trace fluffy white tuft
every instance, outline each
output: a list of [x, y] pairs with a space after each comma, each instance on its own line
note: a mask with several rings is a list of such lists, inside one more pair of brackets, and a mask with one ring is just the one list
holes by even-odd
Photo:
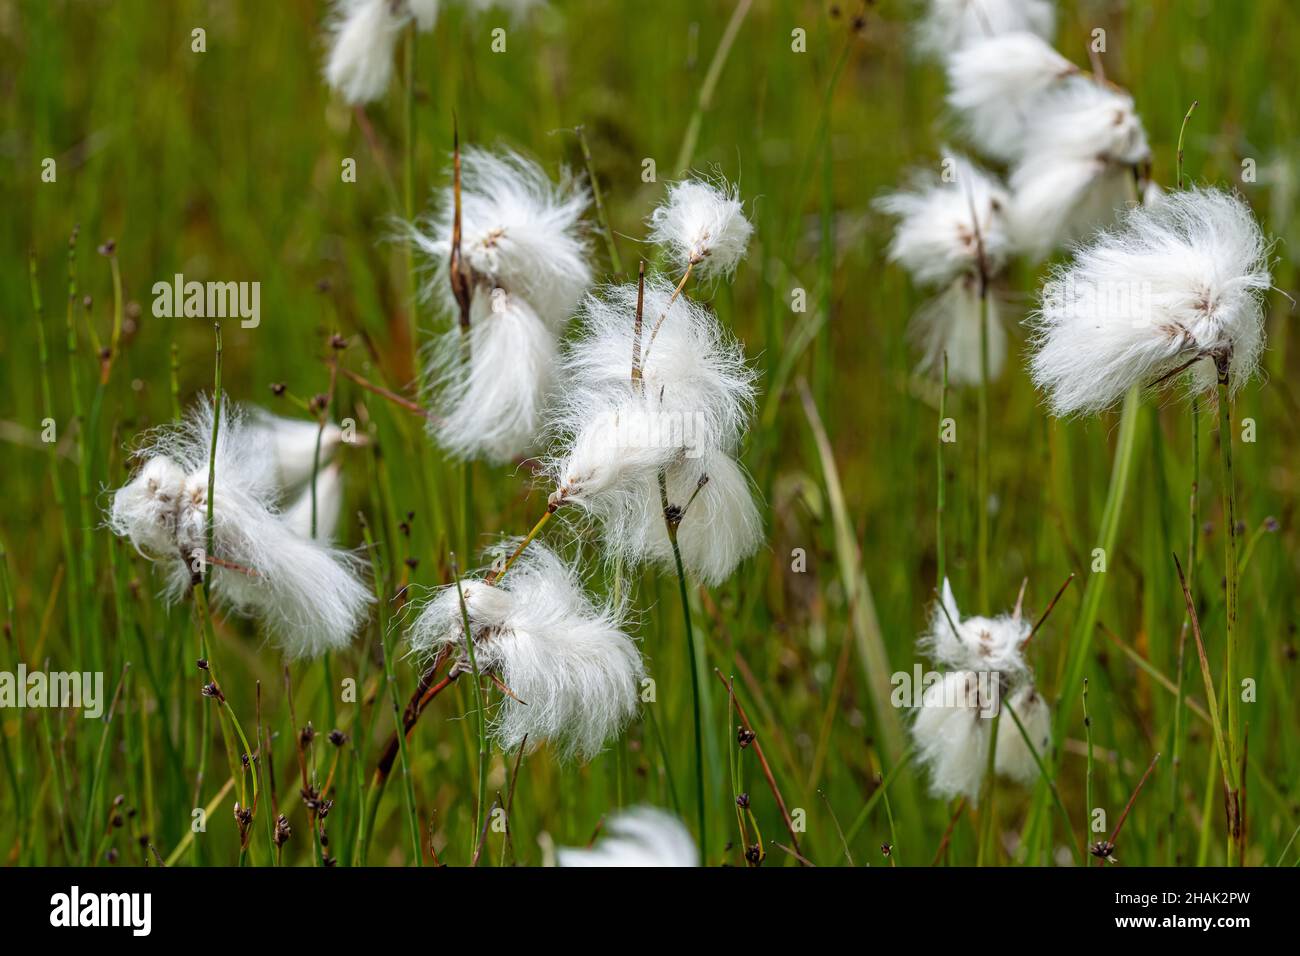
[[[998, 774], [1008, 777], [1024, 785], [1032, 784], [1040, 775], [1037, 763], [1016, 722], [1008, 713], [1003, 713], [999, 720], [995, 758], [995, 769]], [[1032, 682], [1026, 682], [1019, 687], [1003, 705], [1011, 707], [1040, 757], [1045, 760], [1050, 747], [1051, 735], [1051, 723], [1050, 708]]]
[[465, 361], [463, 334], [457, 326], [440, 336], [430, 377], [436, 384], [439, 418], [430, 426], [440, 445], [461, 458], [483, 458], [498, 463], [511, 461], [533, 449], [542, 431], [542, 414], [555, 375], [559, 347], [554, 334], [523, 299], [499, 289], [475, 297], [471, 307], [468, 357]]
[[[238, 410], [224, 410], [215, 452], [216, 480], [213, 507], [213, 561], [206, 566], [214, 599], [231, 610], [257, 615], [291, 658], [344, 647], [365, 619], [371, 596], [359, 577], [353, 556], [300, 536], [276, 509], [277, 483], [276, 462], [269, 434]], [[204, 401], [179, 424], [157, 429], [137, 456], [146, 462], [132, 482], [115, 493], [109, 517], [110, 526], [164, 564], [168, 599], [180, 601], [204, 566], [212, 406]], [[165, 512], [175, 493], [173, 512]]]
[[[395, 10], [392, 0], [341, 0], [336, 5], [330, 28], [330, 47], [325, 68], [325, 77], [328, 85], [340, 93], [349, 104], [362, 104], [380, 98], [387, 89], [392, 75], [394, 46], [398, 36], [412, 15], [406, 6], [399, 4]], [[422, 8], [437, 6], [426, 0], [417, 0]]]
[[920, 286], [942, 286], [959, 276], [980, 273], [981, 251], [986, 275], [999, 273], [1012, 250], [1006, 215], [1010, 196], [996, 179], [964, 157], [947, 152], [946, 167], [951, 173], [949, 180], [920, 174], [911, 189], [892, 193], [877, 199], [875, 206], [899, 220], [888, 253], [889, 259], [903, 266]]
[[1002, 161], [1015, 160], [1023, 148], [1027, 120], [1034, 115], [1033, 102], [1040, 94], [1064, 78], [1077, 73], [1079, 69], [1038, 35], [1028, 32], [1014, 32], [981, 39], [953, 53], [946, 64], [950, 91], [946, 100], [957, 115], [968, 139], [982, 155]]
[[[461, 587], [473, 637], [475, 660], [480, 670], [495, 673], [517, 699], [505, 694], [492, 726], [502, 749], [513, 750], [527, 738], [530, 747], [550, 740], [563, 757], [591, 758], [620, 733], [637, 710], [639, 683], [645, 673], [636, 643], [623, 631], [620, 613], [610, 606], [596, 606], [584, 590], [576, 570], [538, 542], [532, 542], [497, 586], [480, 578], [463, 582]], [[427, 657], [447, 649], [466, 661], [460, 594], [455, 585], [442, 588], [420, 613], [408, 634], [413, 651]], [[515, 541], [502, 542], [496, 557], [514, 549]]]
[[919, 640], [918, 647], [939, 663], [950, 668], [977, 671], [996, 671], [1015, 679], [1029, 672], [1020, 647], [1030, 635], [1031, 624], [1021, 616], [1005, 615], [994, 618], [972, 617], [962, 621], [949, 581], [945, 578], [941, 599], [933, 609], [928, 630]]
[[291, 489], [309, 481], [314, 469], [318, 437], [320, 442], [320, 462], [322, 467], [331, 461], [343, 441], [343, 433], [338, 425], [328, 421], [322, 431], [317, 421], [280, 417], [260, 409], [254, 409], [250, 415], [250, 425], [266, 431], [274, 461], [277, 482], [282, 489]]
[[[493, 152], [473, 148], [462, 151], [462, 220], [461, 255], [469, 272], [475, 300], [498, 288], [526, 301], [551, 329], [561, 330], [591, 281], [591, 251], [580, 220], [590, 201], [588, 189], [567, 170], [562, 170], [558, 182], [553, 182], [538, 164], [512, 151]], [[451, 185], [443, 191], [436, 211], [407, 234], [411, 242], [427, 257], [430, 279], [425, 291], [448, 315], [459, 314], [448, 276], [455, 202]]]
[[1033, 256], [1042, 257], [1057, 244], [1113, 222], [1127, 201], [1132, 168], [1150, 160], [1150, 147], [1130, 94], [1082, 77], [1072, 77], [1037, 97], [1024, 132], [1022, 149], [1009, 181], [1013, 197], [1011, 224], [1017, 246]]
[[[1268, 244], [1249, 207], [1239, 197], [1216, 189], [1193, 189], [1167, 194], [1157, 206], [1134, 208], [1120, 225], [1076, 250], [1074, 260], [1057, 268], [1045, 287], [1040, 308], [1032, 319], [1035, 329], [1030, 369], [1036, 384], [1046, 392], [1051, 409], [1057, 416], [1096, 412], [1115, 404], [1133, 384], [1154, 381], [1195, 357], [1230, 354], [1229, 377], [1235, 391], [1255, 373], [1264, 342], [1262, 293], [1271, 286]], [[1210, 388], [1217, 379], [1213, 361], [1198, 361], [1192, 370], [1197, 389]]]
[[919, 761], [929, 772], [931, 793], [946, 800], [963, 794], [973, 806], [978, 803], [980, 788], [986, 765], [992, 720], [981, 713], [987, 703], [980, 700], [978, 676], [973, 672], [956, 670], [945, 673], [941, 680], [925, 689], [921, 707], [916, 709], [911, 730]]
[[652, 807], [640, 806], [617, 813], [606, 820], [603, 837], [591, 848], [559, 848], [555, 857], [559, 867], [695, 867], [700, 865], [699, 853], [687, 828], [674, 815]]
[[662, 246], [673, 258], [680, 269], [692, 267], [695, 274], [704, 279], [732, 273], [745, 254], [754, 227], [745, 216], [738, 189], [723, 182], [719, 186], [700, 180], [686, 180], [669, 185], [667, 199], [654, 210], [649, 218], [650, 241]]
[[916, 46], [919, 53], [937, 60], [978, 40], [1013, 32], [1030, 32], [1050, 41], [1055, 29], [1055, 12], [1051, 0], [927, 0], [925, 13], [916, 30]]
[[416, 23], [418, 29], [422, 32], [430, 32], [436, 24], [440, 4], [440, 0], [405, 0], [407, 6]]

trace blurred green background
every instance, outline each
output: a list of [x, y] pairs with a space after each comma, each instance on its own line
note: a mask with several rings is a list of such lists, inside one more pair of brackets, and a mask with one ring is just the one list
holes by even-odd
[[[192, 810], [216, 798], [227, 774], [215, 736], [198, 779], [202, 699], [191, 607], [162, 608], [148, 564], [101, 527], [108, 492], [128, 474], [123, 452], [142, 429], [172, 417], [171, 349], [182, 403], [212, 386], [213, 334], [206, 320], [154, 318], [150, 286], [173, 277], [261, 282], [261, 327], [224, 324], [224, 382], [230, 398], [300, 415], [270, 384], [304, 398], [326, 390], [329, 335], [347, 335], [346, 367], [408, 394], [413, 381], [404, 255], [388, 238], [401, 211], [405, 127], [400, 61], [387, 97], [358, 114], [330, 97], [322, 81], [322, 2], [0, 2], [0, 355], [0, 537], [6, 554], [8, 615], [0, 668], [104, 669], [110, 689], [132, 662], [112, 725], [57, 711], [1, 711], [0, 856], [6, 863], [152, 862], [146, 843], [187, 863], [234, 864], [238, 843], [227, 794], [205, 832], [187, 844]], [[891, 669], [910, 670], [935, 584], [936, 387], [916, 379], [906, 325], [923, 298], [883, 256], [890, 228], [869, 204], [948, 143], [941, 72], [908, 53], [911, 4], [758, 0], [747, 12], [700, 120], [689, 166], [737, 180], [758, 230], [734, 286], [702, 291], [763, 370], [760, 411], [743, 458], [763, 496], [769, 546], [723, 587], [691, 596], [711, 666], [732, 674], [788, 806], [802, 810], [801, 853], [816, 864], [914, 864], [974, 862], [978, 816], [963, 811], [945, 842], [953, 807], [928, 797], [915, 766], [879, 785], [901, 755], [871, 707], [860, 572], [865, 572]], [[414, 175], [420, 209], [446, 179], [454, 113], [463, 143], [515, 146], [554, 168], [584, 165], [574, 128], [584, 127], [625, 270], [634, 271], [646, 217], [670, 180], [734, 2], [665, 0], [653, 4], [557, 2], [513, 22], [501, 12], [469, 17], [454, 3], [417, 43]], [[1174, 695], [1182, 605], [1169, 553], [1187, 551], [1191, 451], [1188, 403], [1161, 397], [1144, 409], [1134, 476], [1100, 619], [1129, 653], [1099, 634], [1089, 655], [1095, 800], [1115, 820], [1154, 752], [1166, 754], [1127, 823], [1118, 855], [1123, 864], [1223, 862], [1223, 825], [1209, 725], [1185, 713], [1179, 770], [1173, 773]], [[1238, 187], [1279, 242], [1275, 285], [1292, 291], [1300, 146], [1292, 61], [1300, 36], [1300, 13], [1286, 0], [1060, 4], [1057, 47], [1081, 64], [1093, 28], [1107, 31], [1106, 74], [1133, 91], [1155, 152], [1155, 179], [1171, 186], [1179, 123], [1195, 98], [1184, 163], [1191, 178]], [[1288, 300], [1272, 295], [1265, 377], [1242, 391], [1234, 414], [1257, 422], [1257, 442], [1237, 444], [1238, 507], [1249, 542], [1270, 515], [1281, 527], [1256, 539], [1242, 584], [1243, 673], [1258, 681], [1258, 702], [1242, 706], [1249, 728], [1249, 862], [1300, 860], [1288, 842], [1300, 821], [1300, 706], [1295, 697], [1299, 392]], [[492, 831], [483, 862], [543, 862], [548, 845], [585, 845], [610, 809], [646, 801], [692, 819], [690, 685], [673, 580], [649, 571], [636, 582], [639, 631], [659, 695], [622, 741], [588, 766], [560, 766], [545, 749], [523, 759], [511, 813], [512, 850]], [[450, 581], [449, 552], [525, 531], [546, 503], [524, 469], [472, 466], [469, 529], [460, 527], [460, 468], [427, 449], [407, 413], [344, 381], [334, 411], [357, 419], [376, 443], [344, 451], [349, 485], [341, 542], [361, 545], [360, 511], [377, 534], [386, 591]], [[1064, 423], [1047, 418], [1018, 358], [993, 390], [994, 605], [1009, 608], [1027, 576], [1027, 606], [1036, 617], [1070, 570], [1086, 575], [1109, 475], [1115, 416]], [[223, 687], [246, 728], [254, 725], [256, 686], [273, 744], [279, 806], [295, 828], [284, 862], [314, 862], [297, 781], [295, 727], [344, 728], [350, 741], [338, 750], [319, 737], [308, 755], [321, 779], [333, 771], [332, 854], [350, 863], [362, 789], [392, 718], [380, 679], [378, 622], [344, 655], [291, 669], [297, 724], [290, 718], [281, 657], [246, 620], [218, 621]], [[467, 864], [473, 840], [476, 743], [465, 681], [431, 708], [411, 739], [412, 782], [423, 838], [445, 863]], [[732, 793], [748, 790], [772, 865], [794, 865], [787, 833], [751, 750], [736, 752], [725, 689], [707, 676], [709, 861], [743, 865]], [[1068, 733], [1059, 783], [1072, 833], [1022, 789], [1000, 781], [994, 806], [999, 862], [1057, 863], [1086, 837], [1081, 714]], [[949, 394], [960, 440], [947, 450], [947, 562], [963, 609], [974, 593], [974, 394]], [[1223, 670], [1222, 534], [1213, 413], [1201, 423], [1201, 554], [1195, 586], [1214, 674]], [[1032, 661], [1051, 699], [1083, 588], [1075, 582], [1035, 642]], [[381, 805], [370, 863], [413, 864], [397, 784]], [[59, 443], [40, 442], [44, 406], [28, 266], [35, 254]], [[114, 302], [110, 261], [96, 247], [115, 240], [127, 324], [106, 385], [93, 346], [109, 336]], [[1014, 278], [1013, 323], [1030, 307], [1041, 272], [1022, 266]], [[833, 463], [820, 452], [797, 385], [805, 379], [829, 437]], [[68, 238], [76, 225], [73, 354], [67, 349]], [[507, 792], [512, 758], [493, 754], [488, 799]], [[329, 689], [348, 676], [361, 685], [360, 704], [342, 703]], [[260, 805], [251, 861], [269, 863]], [[397, 691], [404, 701], [418, 673], [400, 660]], [[837, 537], [833, 473], [842, 487], [844, 531]], [[1190, 651], [1186, 694], [1205, 699]], [[491, 52], [492, 28], [506, 28], [506, 52]], [[341, 182], [340, 163], [355, 158], [357, 183]], [[441, 322], [424, 307], [417, 314], [426, 336]], [[57, 182], [40, 181], [44, 158], [57, 161]], [[196, 27], [206, 30], [206, 53], [190, 51]], [[645, 158], [656, 160], [658, 182], [642, 182]], [[807, 312], [792, 311], [794, 289], [806, 290]], [[806, 52], [792, 51], [793, 30], [806, 31]]]

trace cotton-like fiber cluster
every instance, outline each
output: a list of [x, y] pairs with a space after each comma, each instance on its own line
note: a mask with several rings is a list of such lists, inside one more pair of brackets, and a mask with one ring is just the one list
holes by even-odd
[[612, 815], [605, 823], [602, 836], [594, 846], [586, 848], [558, 848], [555, 863], [561, 867], [696, 867], [700, 865], [699, 853], [689, 832], [679, 819], [668, 812], [651, 807], [639, 806]]

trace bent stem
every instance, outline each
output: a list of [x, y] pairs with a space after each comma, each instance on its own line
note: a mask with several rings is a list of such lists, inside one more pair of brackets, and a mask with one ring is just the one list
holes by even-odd
[[701, 705], [696, 642], [691, 617], [685, 571], [678, 541], [678, 529], [681, 517], [673, 518], [668, 500], [665, 477], [662, 471], [659, 476], [659, 486], [666, 528], [674, 558], [685, 630], [691, 678], [693, 709], [693, 728], [695, 752], [697, 815], [701, 858], [707, 866], [708, 856], [708, 845], [705, 818], [705, 784], [703, 758]]

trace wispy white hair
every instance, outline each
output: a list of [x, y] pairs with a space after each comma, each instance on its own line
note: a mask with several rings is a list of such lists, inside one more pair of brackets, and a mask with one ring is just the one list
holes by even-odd
[[1023, 149], [1010, 175], [1012, 231], [1018, 247], [1038, 258], [1062, 241], [1084, 235], [1099, 226], [1111, 224], [1126, 202], [1134, 168], [1150, 159], [1150, 147], [1130, 94], [1082, 77], [1072, 77], [1035, 99], [1032, 120], [1026, 125]]
[[[1031, 784], [1039, 777], [1040, 771], [1033, 754], [1011, 715], [1005, 712], [999, 717], [995, 759], [995, 772], [1026, 785]], [[1016, 715], [1041, 759], [1046, 761], [1051, 741], [1051, 723], [1050, 708], [1030, 680], [1021, 684], [1003, 704], [1004, 708], [1009, 705]]]
[[[224, 409], [214, 457], [216, 461], [212, 559], [223, 563], [206, 565], [214, 600], [231, 610], [258, 616], [290, 657], [308, 656], [345, 646], [364, 621], [371, 598], [358, 573], [357, 561], [349, 554], [301, 537], [278, 514], [275, 461], [269, 436], [238, 409]], [[155, 430], [137, 455], [147, 463], [132, 482], [115, 493], [108, 524], [117, 532], [150, 549], [165, 569], [165, 595], [173, 602], [181, 599], [204, 566], [212, 406], [205, 400], [179, 423]], [[172, 488], [178, 472], [183, 474], [169, 537], [160, 533], [160, 488]]]
[[[380, 98], [387, 89], [392, 75], [394, 46], [401, 31], [411, 19], [411, 12], [405, 3], [394, 4], [393, 0], [337, 0], [329, 27], [329, 51], [325, 67], [325, 77], [328, 85], [340, 93], [349, 104], [361, 104]], [[423, 12], [425, 7], [436, 11], [436, 4], [428, 0], [415, 0]]]
[[650, 240], [666, 249], [681, 270], [693, 265], [693, 273], [704, 279], [721, 275], [731, 275], [745, 254], [754, 227], [745, 216], [738, 189], [724, 182], [717, 185], [703, 180], [693, 179], [669, 184], [666, 200], [653, 210], [649, 218]]
[[1055, 29], [1055, 10], [1050, 0], [925, 0], [926, 10], [916, 29], [916, 47], [922, 55], [939, 59], [980, 39], [1009, 33], [1027, 31], [1050, 41]]
[[977, 671], [996, 671], [1011, 678], [1018, 678], [1028, 673], [1028, 667], [1023, 657], [1022, 646], [1031, 633], [1031, 624], [1018, 613], [991, 618], [973, 617], [962, 619], [949, 581], [945, 577], [941, 598], [932, 611], [928, 629], [918, 642], [918, 647], [936, 662], [950, 668]]
[[546, 0], [468, 0], [468, 6], [473, 12], [482, 13], [495, 9], [502, 10], [512, 17], [518, 19], [532, 9], [537, 7], [546, 5]]
[[960, 277], [953, 280], [944, 291], [924, 304], [912, 319], [909, 333], [924, 351], [919, 370], [939, 378], [943, 367], [943, 355], [947, 353], [949, 382], [955, 386], [977, 385], [982, 378], [980, 331], [981, 321], [987, 322], [988, 375], [991, 381], [999, 378], [1004, 368], [1007, 348], [1007, 334], [999, 315], [997, 296], [990, 291], [984, 301], [979, 297], [978, 280], [971, 277]]
[[947, 60], [947, 72], [950, 89], [946, 100], [958, 118], [968, 140], [983, 155], [1002, 161], [1011, 161], [1023, 150], [1026, 123], [1034, 114], [1033, 104], [1036, 97], [1063, 78], [1077, 73], [1079, 69], [1037, 34], [1021, 31], [981, 39], [953, 53]]
[[[581, 218], [590, 201], [589, 190], [566, 168], [554, 182], [537, 163], [514, 152], [468, 148], [462, 152], [462, 220], [461, 255], [471, 274], [475, 298], [498, 287], [523, 300], [553, 329], [562, 330], [581, 296], [591, 283], [591, 251]], [[408, 233], [410, 240], [427, 259], [428, 282], [424, 291], [448, 314], [459, 314], [448, 276], [455, 202], [450, 185], [440, 195], [436, 210]]]
[[[1078, 248], [1072, 261], [1056, 268], [1045, 287], [1040, 307], [1031, 320], [1034, 328], [1030, 372], [1057, 416], [1100, 411], [1117, 403], [1132, 384], [1154, 381], [1193, 358], [1230, 352], [1229, 381], [1234, 391], [1254, 375], [1264, 343], [1262, 297], [1270, 285], [1269, 246], [1249, 207], [1238, 196], [1218, 190], [1194, 188], [1168, 194], [1155, 208], [1135, 207], [1120, 225]], [[1213, 361], [1199, 361], [1192, 369], [1196, 389], [1212, 388], [1217, 378]]]
[[989, 702], [979, 699], [979, 681], [974, 671], [954, 670], [944, 674], [941, 680], [924, 689], [921, 706], [914, 711], [911, 732], [919, 763], [928, 770], [931, 794], [946, 799], [963, 794], [972, 805], [977, 805], [988, 756], [992, 719], [983, 713]]
[[605, 821], [604, 834], [594, 846], [586, 848], [557, 848], [556, 862], [559, 867], [695, 867], [700, 865], [699, 853], [687, 828], [673, 814], [647, 806], [639, 806], [614, 814]]
[[539, 318], [527, 301], [500, 288], [474, 296], [467, 344], [459, 326], [442, 333], [436, 344], [430, 377], [435, 384], [438, 417], [429, 426], [441, 446], [459, 457], [509, 463], [535, 446], [542, 430], [542, 414], [556, 371], [559, 346], [554, 332]]
[[[531, 543], [497, 585], [480, 578], [442, 588], [421, 611], [407, 634], [413, 651], [426, 658], [446, 649], [467, 661], [460, 595], [469, 619], [478, 669], [497, 674], [514, 696], [505, 695], [493, 720], [493, 731], [503, 749], [512, 751], [527, 738], [530, 748], [549, 740], [563, 757], [591, 758], [620, 733], [637, 710], [639, 685], [645, 671], [635, 642], [624, 631], [620, 611], [609, 605], [597, 606], [584, 590], [577, 570], [538, 542]], [[496, 557], [511, 551], [517, 542], [507, 540], [497, 549]]]
[[888, 253], [889, 259], [903, 266], [920, 286], [946, 285], [958, 276], [979, 273], [981, 250], [986, 273], [993, 275], [1002, 269], [1012, 248], [1007, 225], [1008, 194], [997, 179], [961, 155], [948, 153], [945, 157], [945, 177], [918, 173], [911, 189], [888, 194], [876, 200], [875, 206], [899, 220]]

